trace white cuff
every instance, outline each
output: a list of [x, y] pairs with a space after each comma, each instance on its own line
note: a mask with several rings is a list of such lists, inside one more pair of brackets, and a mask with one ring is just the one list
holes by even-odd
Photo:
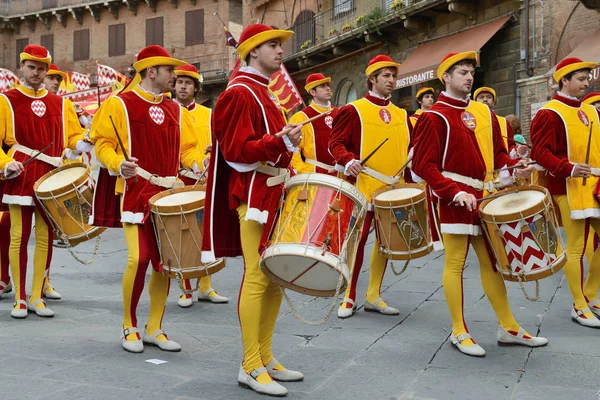
[[79, 140], [76, 144], [76, 149], [81, 152], [90, 152], [94, 149], [94, 145], [91, 143], [87, 141], [83, 140]]
[[349, 176], [350, 174], [348, 172], [349, 167], [355, 162], [359, 161], [361, 160], [354, 159], [350, 161], [344, 166], [344, 171], [343, 171], [346, 176]]
[[66, 148], [65, 151], [64, 156], [68, 159], [72, 161], [75, 161], [79, 159], [80, 156], [81, 158], [81, 152], [76, 150], [71, 150], [70, 148]]
[[573, 164], [573, 166], [572, 170], [570, 174], [570, 177], [573, 178], [573, 174], [575, 169], [575, 166], [578, 164], [574, 163], [576, 164]]
[[453, 201], [454, 202], [456, 202], [456, 199], [460, 196], [464, 194], [466, 194], [466, 192], [465, 191], [461, 191], [459, 192], [454, 196]]
[[412, 169], [410, 169], [410, 171], [412, 179], [415, 183], [419, 183], [424, 181], [423, 179], [416, 174], [414, 173]]
[[[517, 168], [516, 168], [512, 170], [512, 177], [511, 174], [508, 170], [504, 170], [500, 172], [498, 176], [501, 187], [512, 185], [513, 181], [513, 177], [517, 170]], [[507, 167], [507, 164], [502, 167], [503, 169]]]
[[291, 152], [298, 152], [298, 148], [294, 146], [293, 145], [288, 137], [284, 135], [283, 138], [283, 139], [288, 151]]
[[[8, 174], [8, 167], [12, 164], [16, 162], [17, 161], [13, 161], [9, 163], [8, 163], [5, 168], [3, 172], [5, 179], [9, 179], [11, 178], [7, 178]], [[12, 178], [16, 177], [18, 175], [13, 175]]]
[[198, 166], [196, 162], [195, 161], [192, 167], [193, 172], [196, 174], [200, 174], [202, 171]]
[[88, 119], [85, 116], [81, 115], [83, 116], [79, 116], [78, 121], [79, 119], [80, 124], [84, 126], [85, 127], [87, 127], [89, 123]]

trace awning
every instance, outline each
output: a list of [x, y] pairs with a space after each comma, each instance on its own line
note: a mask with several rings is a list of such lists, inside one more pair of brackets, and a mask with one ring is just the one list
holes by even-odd
[[447, 54], [451, 52], [478, 51], [488, 42], [495, 33], [499, 31], [510, 18], [510, 16], [506, 16], [491, 22], [439, 39], [426, 42], [421, 45], [406, 58], [399, 69], [396, 84], [396, 89], [413, 85], [431, 80], [437, 79], [436, 72], [439, 65]]
[[[588, 36], [571, 52], [564, 58], [573, 57], [579, 58], [585, 61], [596, 62], [600, 64], [600, 28], [592, 34]], [[600, 81], [600, 66], [597, 66], [591, 73], [591, 81]], [[553, 81], [552, 75], [556, 69], [556, 65], [544, 75], [549, 76], [548, 84], [550, 88], [557, 83]]]

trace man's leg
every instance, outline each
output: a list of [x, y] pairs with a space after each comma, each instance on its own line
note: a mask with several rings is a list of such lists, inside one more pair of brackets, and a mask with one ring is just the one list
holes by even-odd
[[10, 212], [0, 212], [0, 299], [3, 294], [10, 293], [12, 290], [10, 283], [9, 266], [10, 228]]
[[9, 205], [11, 225], [10, 232], [10, 248], [9, 256], [11, 272], [13, 279], [15, 290], [15, 303], [11, 315], [17, 318], [23, 318], [27, 316], [26, 281], [26, 277], [28, 258], [27, 247], [31, 232], [32, 224], [32, 219], [34, 212], [34, 207], [14, 205]]

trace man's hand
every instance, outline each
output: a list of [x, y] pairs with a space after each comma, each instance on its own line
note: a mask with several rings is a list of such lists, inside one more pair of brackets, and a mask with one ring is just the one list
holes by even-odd
[[9, 164], [6, 169], [7, 169], [7, 177], [8, 179], [17, 177], [18, 176], [23, 172], [24, 172], [24, 167], [22, 163], [17, 161], [14, 161]]
[[572, 177], [582, 177], [591, 175], [591, 168], [589, 165], [585, 164], [574, 164], [574, 167], [572, 173]]
[[286, 135], [291, 142], [294, 147], [297, 147], [300, 143], [302, 139], [302, 126], [298, 124], [288, 124], [284, 129], [284, 131], [288, 130], [287, 131]]
[[126, 179], [128, 179], [136, 175], [137, 170], [138, 166], [137, 162], [139, 161], [138, 159], [134, 157], [130, 157], [130, 161], [124, 160], [121, 163], [121, 168], [120, 166], [122, 176]]
[[477, 209], [477, 200], [475, 196], [471, 194], [467, 193], [463, 193], [455, 199], [455, 203], [459, 205], [460, 206], [466, 206], [469, 212], [473, 211]]
[[348, 168], [348, 175], [355, 177], [359, 177], [358, 176], [364, 169], [364, 168], [360, 162], [361, 161], [355, 160]]
[[526, 156], [528, 154], [529, 150], [529, 148], [525, 145], [518, 145], [517, 150], [518, 154], [522, 157]]
[[205, 154], [207, 154], [211, 152], [212, 152], [212, 145], [208, 145], [205, 149]]
[[531, 165], [527, 166], [528, 162], [524, 160], [520, 160], [516, 165], [521, 165], [525, 167], [523, 168], [517, 168], [515, 171], [514, 176], [519, 179], [526, 178], [530, 176], [534, 169], [533, 165]]

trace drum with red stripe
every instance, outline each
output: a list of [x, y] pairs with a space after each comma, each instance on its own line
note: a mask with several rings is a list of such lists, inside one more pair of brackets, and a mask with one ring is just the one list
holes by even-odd
[[367, 199], [350, 183], [329, 175], [315, 173], [296, 175], [286, 182], [286, 198], [277, 223], [270, 235], [269, 244], [261, 256], [260, 266], [267, 276], [282, 286], [301, 293], [323, 297], [333, 296], [344, 290], [350, 278], [348, 266], [353, 264], [356, 255], [356, 251], [368, 205]]

